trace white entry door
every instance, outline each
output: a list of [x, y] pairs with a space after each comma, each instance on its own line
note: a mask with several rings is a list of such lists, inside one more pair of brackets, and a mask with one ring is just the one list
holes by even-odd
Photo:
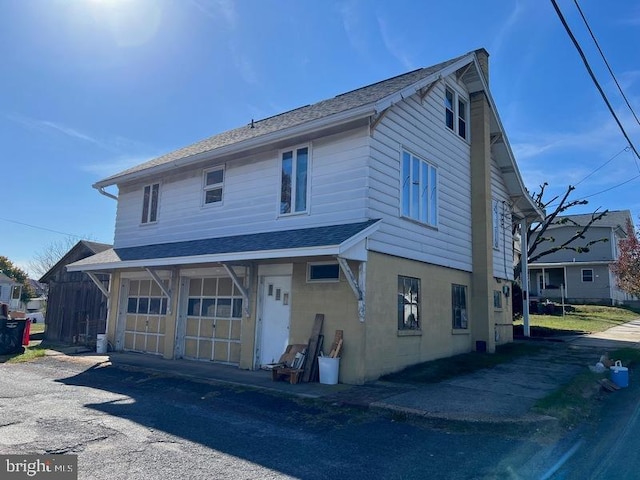
[[291, 276], [264, 276], [263, 281], [262, 304], [260, 336], [260, 348], [258, 356], [258, 364], [262, 365], [277, 362], [286, 349], [289, 342], [290, 312], [291, 298]]

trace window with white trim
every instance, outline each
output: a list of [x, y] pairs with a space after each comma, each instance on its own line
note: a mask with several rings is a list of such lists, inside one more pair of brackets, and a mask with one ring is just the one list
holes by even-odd
[[223, 197], [224, 175], [224, 167], [218, 167], [203, 171], [203, 194], [204, 198], [203, 201], [204, 205], [211, 204], [221, 203]]
[[450, 88], [446, 87], [445, 90], [445, 122], [448, 128], [455, 132], [463, 139], [467, 139], [468, 133], [468, 117], [469, 115], [468, 102]]
[[156, 184], [146, 185], [143, 189], [143, 204], [141, 222], [142, 224], [153, 223], [157, 221], [159, 191], [160, 183], [154, 183]]
[[402, 216], [410, 218], [429, 225], [437, 226], [437, 211], [438, 207], [437, 200], [437, 169], [433, 165], [406, 151], [402, 151], [402, 189], [401, 208]]
[[280, 200], [280, 214], [286, 215], [287, 214], [302, 213], [308, 211], [308, 181], [309, 159], [309, 147], [302, 147], [286, 151], [281, 153], [281, 177]]
[[582, 282], [593, 282], [593, 277], [594, 279], [593, 273], [593, 269], [582, 269]]

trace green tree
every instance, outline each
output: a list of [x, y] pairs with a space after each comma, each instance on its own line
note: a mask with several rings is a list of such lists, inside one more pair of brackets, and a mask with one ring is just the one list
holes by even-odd
[[627, 220], [626, 229], [626, 238], [619, 241], [619, 256], [612, 266], [611, 269], [616, 277], [618, 286], [621, 290], [631, 295], [640, 296], [640, 236], [639, 232], [635, 231], [631, 221]]
[[0, 256], [0, 271], [22, 285], [21, 302], [27, 303], [29, 299], [35, 297], [35, 293], [29, 281], [27, 273], [15, 265], [5, 256]]

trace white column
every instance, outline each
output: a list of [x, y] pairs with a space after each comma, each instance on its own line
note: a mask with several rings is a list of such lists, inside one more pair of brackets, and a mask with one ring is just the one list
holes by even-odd
[[530, 337], [529, 314], [529, 288], [528, 265], [528, 251], [527, 234], [528, 228], [526, 219], [521, 219], [521, 279], [522, 291], [523, 313], [523, 333], [525, 337]]

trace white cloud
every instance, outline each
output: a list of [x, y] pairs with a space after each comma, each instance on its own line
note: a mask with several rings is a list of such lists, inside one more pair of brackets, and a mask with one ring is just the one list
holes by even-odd
[[521, 17], [524, 10], [523, 4], [519, 1], [516, 1], [514, 6], [511, 12], [500, 28], [496, 33], [489, 52], [493, 55], [497, 55], [508, 36]]
[[416, 68], [415, 63], [411, 60], [408, 52], [401, 46], [406, 43], [396, 36], [394, 36], [386, 21], [381, 16], [377, 16], [377, 18], [380, 34], [384, 45], [388, 52], [405, 68], [409, 70], [412, 70]]
[[148, 155], [146, 156], [118, 156], [99, 163], [95, 163], [81, 166], [81, 170], [91, 173], [103, 178], [116, 174], [134, 166], [141, 164], [155, 158], [155, 155]]
[[339, 11], [345, 33], [350, 46], [354, 51], [363, 56], [368, 56], [369, 46], [368, 37], [365, 32], [367, 32], [361, 21], [362, 16], [358, 9], [358, 1], [348, 1], [340, 6]]

